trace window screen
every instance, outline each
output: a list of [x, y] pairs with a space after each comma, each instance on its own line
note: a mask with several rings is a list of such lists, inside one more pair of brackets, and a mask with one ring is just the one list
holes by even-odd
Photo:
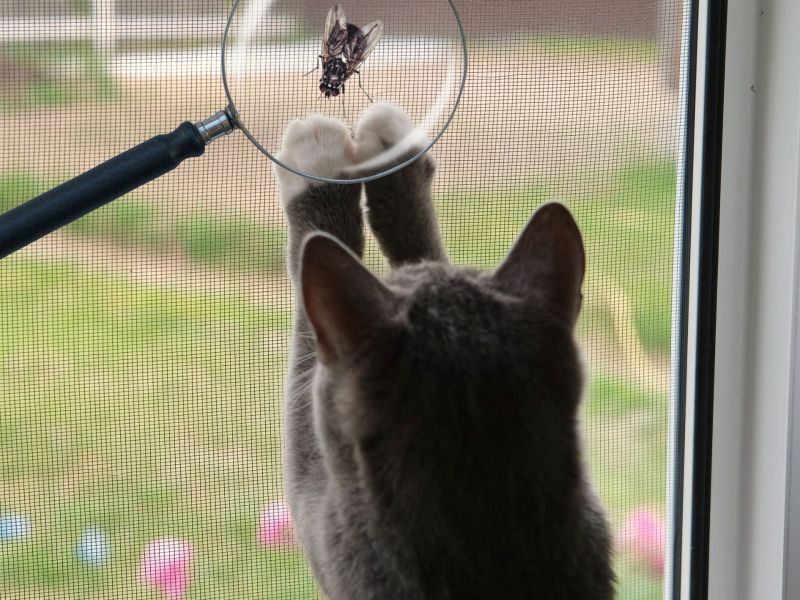
[[[241, 136], [229, 135], [203, 156], [0, 262], [0, 598], [305, 599], [321, 597], [299, 550], [293, 545], [281, 481], [281, 396], [286, 372], [292, 296], [284, 265], [285, 230], [270, 163]], [[679, 305], [676, 272], [681, 244], [685, 86], [682, 68], [689, 16], [682, 0], [511, 0], [505, 1], [458, 1], [471, 53], [464, 96], [451, 126], [432, 151], [438, 162], [437, 209], [449, 256], [458, 264], [495, 267], [537, 205], [558, 198], [573, 210], [585, 238], [588, 267], [579, 335], [590, 368], [582, 420], [591, 468], [615, 532], [619, 599], [661, 599], [668, 577], [670, 469], [673, 453], [673, 393]], [[0, 211], [9, 208], [178, 123], [208, 116], [226, 104], [219, 74], [219, 42], [231, 2], [221, 0], [4, 0], [0, 13]], [[432, 0], [371, 2], [376, 18], [389, 20], [428, 10]], [[319, 36], [320, 24], [293, 13], [277, 36], [285, 43]], [[372, 268], [383, 269], [374, 243], [365, 257]], [[315, 13], [328, 5], [320, 0], [307, 3]]]

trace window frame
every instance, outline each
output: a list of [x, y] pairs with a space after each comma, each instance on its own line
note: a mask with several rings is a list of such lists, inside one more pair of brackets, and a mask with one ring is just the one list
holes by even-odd
[[685, 346], [686, 376], [682, 382], [685, 404], [682, 474], [684, 485], [679, 511], [681, 537], [675, 554], [681, 578], [673, 597], [685, 600], [764, 600], [800, 598], [800, 572], [786, 566], [800, 563], [800, 446], [791, 444], [791, 430], [800, 436], [800, 411], [793, 411], [800, 394], [792, 369], [799, 346], [796, 277], [800, 275], [798, 206], [800, 191], [800, 4], [795, 0], [764, 0], [759, 6], [749, 0], [700, 0], [697, 5], [697, 34], [692, 161], [690, 224], [685, 323], [688, 333]]

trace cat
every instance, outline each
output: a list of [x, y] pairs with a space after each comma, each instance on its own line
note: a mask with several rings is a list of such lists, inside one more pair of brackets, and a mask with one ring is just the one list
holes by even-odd
[[[582, 390], [582, 361], [572, 333], [581, 306], [584, 253], [580, 232], [568, 210], [558, 202], [544, 205], [533, 215], [501, 265], [491, 273], [449, 265], [441, 240], [431, 194], [435, 163], [428, 153], [400, 171], [364, 184], [367, 222], [393, 270], [383, 282], [360, 262], [365, 244], [361, 185], [316, 183], [276, 166], [282, 206], [288, 221], [288, 269], [297, 297], [284, 418], [286, 491], [298, 541], [329, 600], [424, 600], [467, 599], [608, 600], [614, 595], [610, 537], [603, 509], [586, 475], [577, 417]], [[410, 118], [398, 107], [376, 103], [360, 118], [353, 139], [344, 124], [320, 115], [293, 122], [286, 130], [279, 160], [292, 167], [333, 178], [394, 144], [413, 128]]]

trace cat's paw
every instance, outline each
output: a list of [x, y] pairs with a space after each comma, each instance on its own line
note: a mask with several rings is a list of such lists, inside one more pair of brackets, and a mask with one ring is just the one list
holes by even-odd
[[[320, 115], [314, 115], [307, 118], [291, 122], [284, 133], [282, 149], [276, 157], [284, 164], [305, 173], [331, 179], [339, 178], [351, 169], [355, 161], [355, 149], [348, 130], [345, 125], [335, 119]], [[279, 183], [281, 200], [284, 203], [301, 194], [311, 187], [320, 183], [296, 174], [276, 164], [275, 173]]]
[[[356, 159], [358, 163], [364, 163], [380, 157], [389, 162], [401, 160], [418, 152], [428, 144], [427, 136], [422, 131], [415, 127], [409, 115], [402, 109], [394, 105], [386, 103], [377, 103], [370, 106], [361, 117], [355, 128]], [[381, 157], [382, 153], [387, 156]]]

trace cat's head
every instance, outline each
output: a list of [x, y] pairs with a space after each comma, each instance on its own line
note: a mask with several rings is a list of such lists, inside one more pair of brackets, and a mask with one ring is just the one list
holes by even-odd
[[301, 294], [304, 309], [316, 336], [319, 361], [315, 391], [325, 411], [325, 429], [352, 449], [365, 485], [402, 503], [403, 493], [415, 494], [422, 488], [431, 493], [479, 494], [481, 489], [499, 485], [570, 488], [570, 478], [580, 476], [574, 463], [578, 451], [574, 425], [582, 387], [581, 365], [572, 334], [581, 304], [581, 288], [584, 272], [584, 251], [578, 228], [566, 207], [552, 202], [539, 209], [525, 227], [504, 262], [493, 272], [482, 272], [439, 263], [424, 263], [399, 269], [381, 282], [347, 249], [330, 235], [312, 234], [305, 242], [302, 255]]

